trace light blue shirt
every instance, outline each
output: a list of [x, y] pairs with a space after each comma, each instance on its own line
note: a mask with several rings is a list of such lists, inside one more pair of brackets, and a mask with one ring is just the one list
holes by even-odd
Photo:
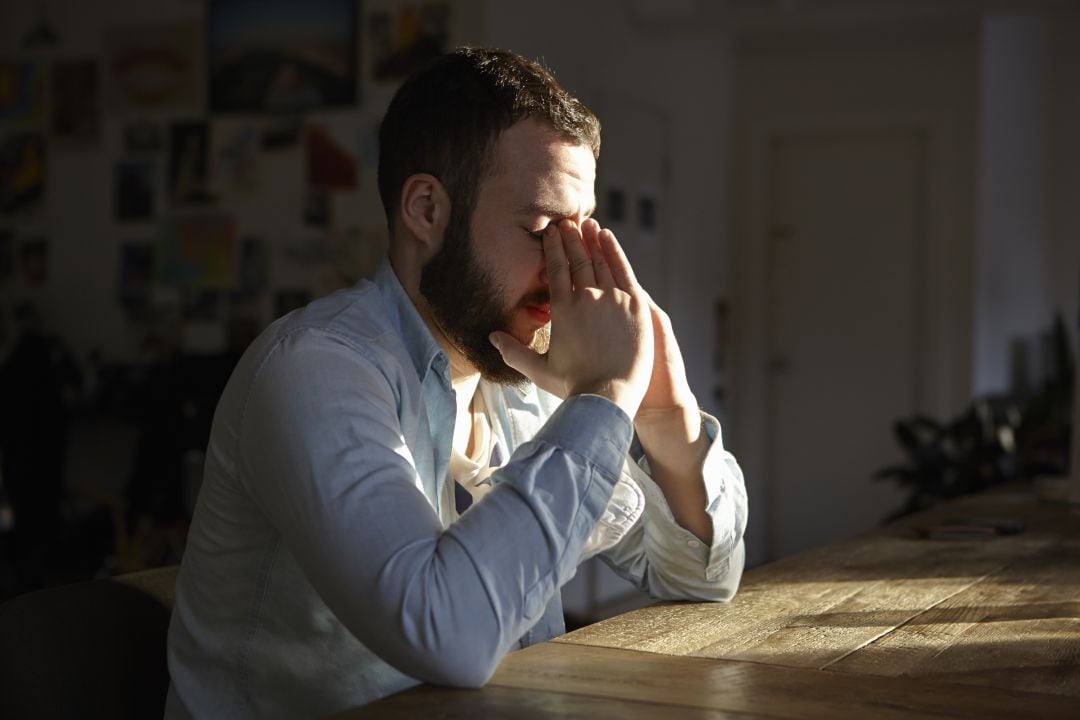
[[716, 419], [703, 415], [711, 444], [703, 469], [714, 532], [710, 547], [676, 524], [660, 490], [647, 476], [647, 462], [631, 458], [633, 423], [619, 407], [599, 396], [582, 395], [561, 402], [530, 385], [524, 391], [483, 382], [479, 388], [499, 443], [510, 452], [508, 462], [492, 474], [493, 490], [458, 518], [445, 489], [456, 411], [447, 357], [432, 336], [387, 262], [373, 280], [323, 298], [271, 325], [244, 354], [224, 391], [215, 415], [201, 488], [180, 570], [167, 648], [172, 679], [165, 716], [220, 718], [314, 717], [356, 706], [422, 682], [478, 687], [491, 676], [505, 652], [564, 633], [559, 589], [575, 574], [587, 537], [602, 522], [616, 483], [628, 475], [644, 494], [644, 507], [602, 557], [632, 583], [662, 599], [726, 600], [734, 594], [742, 571], [746, 497], [740, 469], [722, 445]]

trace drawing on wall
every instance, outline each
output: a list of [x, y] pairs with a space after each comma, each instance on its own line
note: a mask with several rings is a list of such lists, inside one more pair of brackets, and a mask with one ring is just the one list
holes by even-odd
[[120, 302], [128, 311], [139, 312], [146, 310], [150, 298], [155, 272], [155, 253], [153, 245], [148, 242], [124, 242], [120, 248], [117, 281], [117, 294]]
[[125, 153], [136, 155], [152, 155], [160, 152], [163, 144], [162, 137], [162, 128], [158, 123], [144, 121], [127, 124], [123, 131]]
[[337, 143], [325, 128], [317, 124], [308, 123], [305, 133], [305, 144], [308, 186], [321, 191], [344, 190], [355, 189], [357, 172], [355, 160], [341, 145]]
[[184, 122], [173, 124], [171, 129], [169, 165], [169, 189], [171, 198], [178, 203], [205, 203], [211, 199], [208, 187], [209, 128], [206, 122]]
[[98, 85], [98, 65], [94, 59], [55, 61], [52, 66], [52, 130], [57, 138], [82, 143], [89, 143], [99, 140], [101, 132], [101, 118]]
[[223, 131], [219, 126], [214, 136], [222, 138], [214, 153], [215, 179], [219, 181], [227, 181], [235, 189], [250, 189], [257, 185], [257, 163], [259, 140], [254, 125], [246, 124], [235, 126]]
[[394, 8], [381, 8], [371, 11], [367, 17], [367, 38], [370, 49], [370, 64], [374, 81], [378, 83], [391, 83], [406, 77], [427, 61], [445, 52], [448, 46], [450, 6], [447, 2], [430, 2], [426, 3], [410, 3], [399, 5]]
[[175, 216], [166, 220], [161, 230], [157, 270], [158, 279], [165, 283], [189, 289], [216, 289], [227, 290], [234, 286], [236, 278], [236, 223], [232, 216], [224, 213], [214, 212]]
[[353, 104], [357, 98], [356, 59], [356, 0], [281, 0], [271, 3], [260, 0], [211, 0], [207, 6], [208, 70], [209, 105], [212, 112], [292, 112]]
[[155, 184], [154, 180], [155, 166], [151, 163], [139, 160], [125, 160], [116, 163], [114, 173], [114, 215], [118, 221], [136, 221], [150, 219], [154, 213]]
[[198, 111], [200, 104], [200, 29], [197, 23], [184, 22], [180, 23], [136, 25], [115, 27], [106, 31], [104, 41], [105, 73], [105, 98], [109, 110], [118, 113], [149, 110]]
[[40, 200], [43, 194], [46, 167], [45, 158], [45, 144], [40, 132], [16, 132], [6, 137], [0, 145], [0, 214], [8, 214], [31, 207]]
[[19, 255], [22, 278], [26, 285], [32, 287], [44, 285], [47, 281], [49, 276], [49, 248], [47, 240], [42, 237], [35, 237], [22, 244]]
[[39, 63], [28, 61], [0, 61], [0, 124], [7, 126], [30, 127], [40, 127], [43, 115], [44, 99], [43, 66]]

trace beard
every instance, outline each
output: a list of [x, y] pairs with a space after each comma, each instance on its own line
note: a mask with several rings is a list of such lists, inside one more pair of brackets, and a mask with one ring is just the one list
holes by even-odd
[[[488, 339], [491, 332], [498, 330], [510, 333], [515, 312], [530, 304], [549, 303], [549, 294], [546, 288], [526, 294], [511, 308], [502, 303], [503, 287], [481, 263], [473, 251], [468, 222], [450, 220], [441, 249], [424, 267], [421, 274], [420, 291], [425, 298], [437, 324], [446, 337], [480, 373], [485, 380], [501, 384], [522, 387], [530, 381], [523, 374], [507, 365], [499, 352]], [[536, 352], [547, 353], [550, 337], [550, 324], [536, 331], [529, 346]]]

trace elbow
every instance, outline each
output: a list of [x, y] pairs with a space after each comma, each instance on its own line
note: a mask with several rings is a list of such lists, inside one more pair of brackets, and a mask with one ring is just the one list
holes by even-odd
[[441, 653], [437, 655], [427, 654], [416, 663], [415, 672], [409, 673], [428, 683], [459, 688], [474, 689], [483, 687], [493, 676], [501, 660], [501, 653], [479, 651], [475, 648], [465, 648], [456, 651]]

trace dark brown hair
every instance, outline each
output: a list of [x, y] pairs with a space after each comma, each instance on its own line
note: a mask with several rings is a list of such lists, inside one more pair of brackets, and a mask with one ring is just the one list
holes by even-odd
[[392, 232], [403, 183], [410, 175], [427, 172], [440, 180], [452, 200], [452, 222], [467, 224], [474, 208], [480, 182], [488, 167], [490, 155], [500, 133], [527, 117], [542, 119], [569, 140], [590, 148], [596, 158], [600, 145], [600, 123], [592, 112], [557, 83], [549, 71], [538, 63], [508, 51], [463, 47], [433, 60], [406, 80], [395, 94], [381, 123], [378, 188]]

